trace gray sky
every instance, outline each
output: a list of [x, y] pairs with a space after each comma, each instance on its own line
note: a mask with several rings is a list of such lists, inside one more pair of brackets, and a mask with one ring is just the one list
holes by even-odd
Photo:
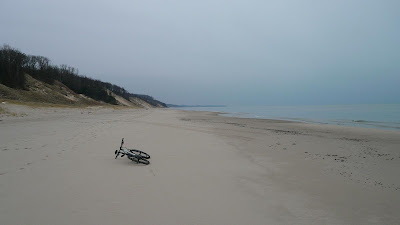
[[295, 0], [291, 1], [277, 0], [269, 1], [203, 0], [199, 1], [135, 0], [94, 1], [76, 0], [61, 1], [51, 0], [0, 0], [0, 44], [6, 43], [26, 53], [45, 56], [51, 59], [54, 64], [65, 64], [78, 68], [81, 74], [120, 85], [132, 92], [148, 94], [164, 102], [180, 104], [225, 104], [229, 105], [246, 104], [269, 105], [387, 103], [400, 103], [400, 0]]

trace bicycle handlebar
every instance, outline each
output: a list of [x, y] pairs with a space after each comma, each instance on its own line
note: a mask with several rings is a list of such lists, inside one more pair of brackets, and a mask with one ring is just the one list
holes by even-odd
[[120, 151], [116, 150], [115, 158], [116, 160], [119, 155], [119, 152]]

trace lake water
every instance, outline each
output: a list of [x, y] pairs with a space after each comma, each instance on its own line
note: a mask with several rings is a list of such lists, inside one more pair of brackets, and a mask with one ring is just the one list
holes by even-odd
[[215, 107], [183, 107], [178, 109], [201, 111], [223, 112], [225, 116], [247, 118], [259, 118], [285, 120], [304, 122], [308, 123], [331, 124], [348, 126], [363, 127], [386, 129], [396, 130], [400, 130], [400, 104], [374, 104], [366, 105], [337, 105], [315, 106], [237, 106]]

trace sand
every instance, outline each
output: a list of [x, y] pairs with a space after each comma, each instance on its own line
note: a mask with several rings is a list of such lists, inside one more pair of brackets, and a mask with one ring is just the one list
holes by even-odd
[[[16, 112], [20, 117], [2, 115], [0, 121], [0, 224], [398, 224], [400, 220], [400, 132], [374, 129], [305, 124], [281, 121], [250, 119], [229, 118], [206, 112], [188, 112], [170, 109], [141, 109], [119, 110], [103, 108], [70, 109], [50, 108], [30, 108], [19, 106], [7, 105], [9, 111]], [[114, 159], [114, 150], [118, 148], [122, 137], [126, 145], [151, 154], [150, 165], [138, 165], [125, 158]]]

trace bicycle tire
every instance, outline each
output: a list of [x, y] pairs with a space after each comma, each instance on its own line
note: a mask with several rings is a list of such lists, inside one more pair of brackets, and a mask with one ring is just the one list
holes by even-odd
[[150, 155], [142, 151], [134, 149], [129, 149], [129, 151], [135, 154], [139, 153], [138, 155], [145, 159], [150, 159]]
[[137, 163], [141, 163], [147, 165], [151, 163], [146, 159], [142, 157], [138, 156], [134, 156], [136, 157], [129, 157], [129, 159]]
[[141, 163], [147, 165], [151, 163], [146, 159], [144, 158], [138, 158], [138, 161], [136, 162]]

